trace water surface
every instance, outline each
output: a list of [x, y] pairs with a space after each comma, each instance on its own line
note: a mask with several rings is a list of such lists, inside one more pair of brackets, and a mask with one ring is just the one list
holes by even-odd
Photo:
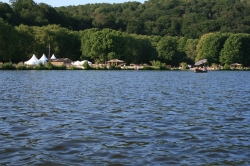
[[194, 73], [190, 71], [0, 71], [0, 165], [56, 165], [60, 166], [73, 165], [200, 165], [250, 165], [250, 71], [216, 71], [205, 73]]

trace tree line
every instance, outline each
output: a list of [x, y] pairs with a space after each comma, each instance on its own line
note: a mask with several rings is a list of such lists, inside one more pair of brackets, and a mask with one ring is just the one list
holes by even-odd
[[196, 61], [205, 58], [211, 63], [221, 64], [240, 63], [246, 66], [250, 66], [249, 51], [250, 13], [250, 3], [246, 0], [223, 0], [219, 1], [213, 0], [149, 0], [144, 3], [134, 2], [129, 2], [113, 4], [104, 3], [62, 7], [54, 8], [44, 3], [37, 4], [32, 0], [10, 0], [10, 4], [0, 2], [0, 61], [4, 62], [11, 61], [15, 63], [28, 60], [35, 53], [38, 57], [44, 53], [49, 56], [53, 53], [58, 57], [66, 57], [73, 60], [86, 59], [96, 62], [103, 62], [115, 58], [125, 60], [128, 64], [133, 63], [139, 64], [148, 63], [152, 61], [160, 61], [169, 65], [177, 66], [182, 62], [186, 62], [192, 64]]
[[168, 65], [179, 66], [180, 63], [185, 62], [192, 64], [201, 59], [208, 59], [209, 64], [215, 63], [216, 64], [229, 65], [233, 63], [240, 63], [246, 66], [250, 66], [250, 35], [246, 33], [226, 33], [216, 32], [204, 34], [198, 39], [175, 36], [151, 36], [127, 33], [106, 28], [104, 29], [93, 28], [80, 31], [75, 31], [59, 26], [61, 25], [33, 26], [21, 25], [13, 27], [0, 18], [0, 61], [3, 62], [11, 61], [15, 63], [27, 61], [33, 54], [40, 56], [44, 54], [50, 57], [53, 52], [58, 58], [68, 58], [72, 60], [84, 60], [86, 59], [96, 63], [104, 63], [111, 59], [122, 59], [128, 64], [134, 63], [137, 64], [149, 64], [153, 61], [159, 61]]
[[200, 38], [204, 34], [212, 32], [231, 33], [250, 33], [250, 2], [247, 0], [167, 0], [148, 0], [143, 3], [136, 2], [114, 3], [115, 4], [103, 3], [90, 4], [74, 6], [51, 7], [50, 5], [43, 3], [36, 3], [32, 0], [10, 0], [10, 4], [0, 2], [0, 17], [13, 26], [25, 25], [32, 26], [46, 26], [52, 24], [56, 24], [71, 30], [77, 31], [95, 28], [103, 29], [107, 28], [131, 34], [137, 34], [151, 36], [178, 36], [196, 39]]

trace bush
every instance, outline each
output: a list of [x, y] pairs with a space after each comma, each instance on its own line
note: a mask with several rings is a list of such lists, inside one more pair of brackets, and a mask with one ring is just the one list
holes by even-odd
[[67, 68], [65, 65], [57, 66], [54, 65], [49, 62], [48, 62], [45, 67], [45, 69], [54, 70], [66, 70]]
[[14, 65], [13, 66], [12, 62], [7, 62], [3, 64], [2, 65], [2, 70], [15, 70], [16, 69]]
[[169, 69], [166, 64], [159, 61], [151, 61], [151, 63], [155, 68], [157, 70], [169, 70]]
[[39, 62], [38, 65], [35, 66], [35, 69], [38, 70], [43, 70], [47, 69], [44, 65], [43, 63]]
[[154, 67], [150, 66], [143, 66], [143, 68], [141, 69], [146, 70], [154, 70]]
[[102, 65], [104, 66], [97, 66], [94, 68], [95, 67], [91, 67], [92, 69], [99, 70], [107, 70], [108, 69], [106, 65]]
[[109, 68], [110, 70], [114, 70], [115, 69], [115, 65], [113, 64], [111, 64]]
[[70, 70], [81, 70], [83, 69], [78, 67], [72, 66], [71, 65]]
[[90, 68], [90, 67], [87, 61], [85, 61], [83, 65], [83, 66], [85, 70], [89, 70]]
[[112, 64], [109, 69], [112, 70], [121, 70], [121, 66], [116, 66], [113, 64]]
[[180, 62], [180, 66], [183, 68], [181, 69], [189, 69], [189, 68], [186, 62], [182, 62], [181, 64]]
[[16, 69], [19, 70], [26, 70], [28, 68], [22, 63], [24, 62], [20, 62], [16, 65]]
[[165, 65], [163, 65], [158, 68], [161, 70], [169, 70], [169, 68]]
[[52, 70], [54, 66], [50, 63], [52, 62], [48, 62], [46, 65], [46, 67], [50, 70]]
[[62, 66], [53, 66], [53, 69], [56, 70], [66, 70], [68, 68], [64, 65], [60, 65]]
[[115, 66], [114, 70], [121, 70], [121, 66]]
[[108, 69], [106, 64], [105, 66], [104, 64], [103, 69], [106, 70]]
[[230, 70], [230, 66], [227, 64], [225, 64], [223, 69], [226, 70]]

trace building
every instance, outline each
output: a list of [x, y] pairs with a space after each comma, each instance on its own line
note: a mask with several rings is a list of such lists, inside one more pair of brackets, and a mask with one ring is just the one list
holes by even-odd
[[70, 67], [72, 62], [73, 62], [73, 61], [67, 58], [59, 58], [57, 59], [49, 59], [49, 61], [52, 65], [56, 66], [60, 66], [65, 65], [66, 67]]
[[108, 66], [114, 65], [115, 66], [121, 66], [127, 64], [123, 61], [118, 59], [113, 59], [108, 61], [107, 60]]

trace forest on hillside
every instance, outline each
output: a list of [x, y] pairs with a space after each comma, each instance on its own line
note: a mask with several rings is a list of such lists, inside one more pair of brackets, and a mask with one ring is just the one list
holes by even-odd
[[246, 66], [250, 65], [249, 39], [250, 25], [250, 1], [245, 0], [148, 0], [143, 3], [135, 2], [130, 2], [110, 4], [106, 3], [90, 4], [76, 6], [52, 7], [48, 4], [42, 3], [37, 4], [32, 0], [11, 0], [9, 4], [0, 2], [0, 61], [4, 62], [9, 61], [17, 62], [26, 60], [34, 54], [38, 55], [48, 54], [48, 48], [59, 57], [67, 57], [73, 60], [83, 59], [87, 59], [98, 62], [103, 62], [113, 58], [120, 58], [124, 60], [128, 63], [148, 63], [154, 60], [158, 60], [166, 64], [177, 65], [182, 62], [192, 63], [202, 58], [208, 58], [210, 63], [222, 64], [241, 63]]
[[7, 21], [10, 25], [15, 26], [22, 24], [30, 26], [43, 26], [51, 24], [56, 24], [71, 30], [78, 31], [93, 28], [98, 28], [102, 29], [107, 28], [124, 32], [151, 36], [152, 35], [163, 36], [167, 35], [172, 36], [180, 36], [190, 38], [200, 38], [204, 33], [215, 32], [250, 33], [250, 0], [149, 0], [144, 2], [143, 4], [135, 1], [133, 2], [117, 3], [113, 4], [105, 3], [89, 4], [76, 6], [52, 7], [48, 4], [42, 3], [37, 4], [32, 0], [10, 0], [11, 4], [4, 3], [0, 2], [0, 17]]

